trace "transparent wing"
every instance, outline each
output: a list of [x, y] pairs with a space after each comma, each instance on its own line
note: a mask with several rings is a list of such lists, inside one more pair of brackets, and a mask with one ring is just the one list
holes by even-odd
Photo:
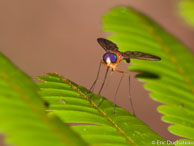
[[99, 44], [103, 47], [105, 51], [117, 51], [118, 49], [117, 45], [110, 41], [106, 39], [102, 38], [98, 38], [97, 40]]
[[128, 51], [127, 52], [123, 52], [122, 54], [124, 59], [130, 59], [131, 58], [144, 60], [157, 61], [161, 60], [161, 58], [150, 54], [140, 52], [134, 51], [135, 52]]

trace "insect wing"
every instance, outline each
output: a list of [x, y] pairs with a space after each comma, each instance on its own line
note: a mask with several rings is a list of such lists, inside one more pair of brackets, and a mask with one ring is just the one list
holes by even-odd
[[123, 53], [122, 54], [125, 60], [126, 59], [130, 59], [131, 58], [144, 60], [157, 61], [161, 60], [161, 58], [150, 54], [140, 52], [134, 51], [135, 52], [128, 51]]
[[117, 45], [110, 41], [106, 39], [102, 38], [98, 38], [97, 40], [99, 44], [103, 47], [105, 51], [117, 51], [118, 49]]

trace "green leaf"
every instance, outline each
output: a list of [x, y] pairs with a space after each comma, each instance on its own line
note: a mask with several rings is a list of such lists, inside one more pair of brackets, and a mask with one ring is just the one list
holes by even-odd
[[31, 78], [26, 75], [26, 74], [22, 72], [5, 57], [0, 54], [0, 132], [6, 135], [6, 143], [10, 145], [25, 146], [74, 146], [81, 146], [81, 145], [85, 146], [87, 145], [83, 140], [58, 118], [56, 116], [52, 115], [48, 118], [45, 112], [45, 107], [43, 102], [38, 93], [39, 90], [35, 83], [32, 82]]
[[180, 0], [178, 4], [178, 7], [180, 15], [186, 22], [187, 23], [192, 26], [194, 27], [194, 0]]
[[176, 141], [173, 143], [177, 146], [187, 146], [194, 145], [194, 141], [191, 140], [181, 139]]
[[141, 121], [125, 110], [119, 107], [116, 107], [116, 114], [113, 113], [113, 103], [105, 99], [100, 106], [96, 106], [100, 99], [100, 96], [94, 94], [92, 97], [88, 98], [92, 94], [87, 92], [89, 91], [83, 87], [79, 86], [71, 81], [53, 73], [48, 73], [47, 76], [42, 76], [38, 77], [42, 82], [37, 83], [41, 89], [41, 94], [44, 98], [49, 104], [49, 112], [58, 116], [66, 123], [72, 123], [77, 124], [71, 127], [78, 133], [91, 145], [103, 145], [120, 146], [133, 145], [140, 146], [148, 146], [152, 145], [152, 141], [158, 141], [156, 140], [164, 141], [164, 139], [159, 136], [151, 130]]
[[108, 14], [104, 15], [103, 24], [103, 30], [107, 32], [112, 32], [112, 35], [108, 37], [112, 41], [117, 43], [120, 51], [138, 51], [147, 53], [155, 55], [160, 57], [163, 59], [160, 61], [156, 61], [132, 60], [131, 66], [129, 67], [131, 71], [142, 72], [136, 77], [140, 80], [145, 82], [145, 88], [151, 91], [150, 96], [155, 100], [166, 105], [159, 106], [158, 111], [165, 115], [161, 118], [165, 121], [174, 124], [169, 127], [169, 131], [176, 135], [191, 139], [194, 139], [194, 121], [193, 123], [194, 115], [194, 70], [193, 66], [194, 62], [194, 57], [192, 53], [181, 43], [171, 35], [161, 28], [159, 25], [152, 21], [150, 19], [134, 9], [122, 7], [112, 9]]

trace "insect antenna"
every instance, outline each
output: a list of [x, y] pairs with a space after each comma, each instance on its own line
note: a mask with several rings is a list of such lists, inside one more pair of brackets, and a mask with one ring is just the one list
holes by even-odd
[[121, 82], [124, 76], [124, 73], [122, 73], [122, 75], [116, 90], [114, 97], [114, 102], [113, 113], [116, 114], [116, 98], [119, 88], [121, 84]]
[[130, 88], [130, 74], [128, 80], [129, 78], [129, 97], [130, 103], [132, 110], [134, 116], [136, 116], [135, 111], [133, 106], [131, 93]]

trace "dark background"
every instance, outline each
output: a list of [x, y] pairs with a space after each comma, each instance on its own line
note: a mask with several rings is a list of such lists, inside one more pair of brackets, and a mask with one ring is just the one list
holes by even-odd
[[[96, 43], [96, 38], [101, 37], [106, 37], [107, 35], [101, 32], [101, 18], [103, 14], [109, 11], [109, 9], [118, 5], [126, 5], [137, 9], [143, 12], [152, 18], [167, 30], [174, 35], [184, 43], [191, 49], [194, 49], [194, 44], [193, 39], [194, 33], [192, 29], [188, 27], [178, 15], [177, 10], [177, 0], [70, 0], [0, 0], [0, 50], [18, 66], [28, 74], [34, 78], [38, 75], [42, 75], [48, 72], [56, 72], [73, 81], [88, 88], [92, 83], [95, 78], [99, 62], [105, 51]], [[137, 117], [145, 122], [151, 128], [161, 136], [167, 139], [174, 140], [178, 138], [167, 131], [168, 124], [161, 121], [161, 114], [158, 113], [156, 109], [159, 104], [149, 98], [148, 92], [143, 89], [143, 84], [138, 81], [134, 78], [135, 73], [131, 73], [132, 78], [131, 89], [133, 101]], [[130, 111], [129, 102], [127, 98], [128, 94], [127, 78], [126, 77], [122, 84], [121, 89], [118, 94], [117, 101], [118, 105]], [[113, 100], [113, 92], [116, 88], [120, 75], [119, 73], [114, 73], [110, 78], [110, 83], [105, 88], [102, 94], [111, 100]], [[123, 70], [127, 70], [127, 64], [123, 63], [119, 66]]]

